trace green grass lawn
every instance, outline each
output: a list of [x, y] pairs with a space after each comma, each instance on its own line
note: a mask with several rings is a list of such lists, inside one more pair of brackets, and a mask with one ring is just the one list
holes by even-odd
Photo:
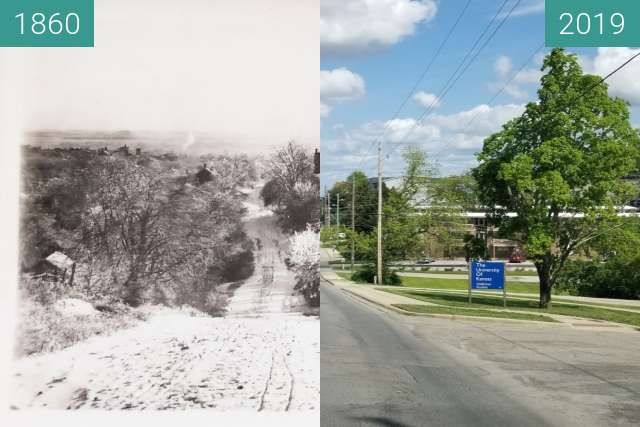
[[[467, 271], [445, 271], [437, 270], [433, 269], [433, 270], [424, 271], [404, 270], [395, 270], [399, 273], [436, 274], [458, 275], [463, 276], [467, 275]], [[537, 271], [517, 271], [507, 270], [506, 275], [509, 276], [537, 276]]]
[[523, 320], [530, 320], [550, 322], [555, 322], [555, 320], [550, 317], [537, 314], [505, 312], [500, 312], [478, 309], [474, 308], [468, 309], [450, 306], [435, 306], [417, 305], [395, 304], [392, 306], [415, 313], [428, 314], [438, 314], [472, 316], [495, 318], [505, 318]]
[[[457, 271], [439, 270], [433, 269], [425, 271], [408, 269], [403, 270], [401, 269], [394, 269], [398, 273], [405, 273], [428, 274], [442, 274], [453, 275], [466, 276], [468, 272], [464, 271]], [[519, 271], [507, 270], [506, 275], [509, 276], [537, 276], [537, 271]], [[350, 263], [345, 263], [338, 261], [330, 261], [329, 263], [332, 267], [338, 271], [343, 271], [342, 266], [344, 263], [344, 271], [350, 271]], [[363, 264], [355, 263], [356, 267]]]
[[[449, 279], [439, 278], [419, 277], [401, 276], [402, 286], [413, 288], [432, 288], [441, 289], [464, 290], [468, 289], [468, 279]], [[507, 291], [510, 292], [533, 293], [539, 293], [539, 285], [536, 283], [518, 282], [518, 281], [507, 280]]]
[[[424, 277], [401, 276], [402, 287], [415, 288], [429, 288], [440, 289], [463, 290], [468, 289], [468, 283], [467, 279], [451, 279]], [[507, 291], [517, 293], [539, 293], [539, 285], [535, 283], [522, 282], [507, 280]], [[351, 280], [351, 272], [346, 271], [334, 270], [339, 277], [349, 280]]]
[[[543, 309], [538, 308], [536, 299], [521, 299], [507, 298], [507, 308], [510, 310], [534, 312], [572, 316], [627, 324], [640, 327], [640, 313], [612, 310], [605, 307], [593, 305], [561, 304], [554, 304], [551, 308]], [[414, 290], [392, 289], [381, 289], [385, 291], [428, 302], [454, 308], [467, 307], [477, 309], [502, 308], [502, 298], [498, 296], [474, 295], [472, 304], [468, 303], [467, 295], [440, 293]]]

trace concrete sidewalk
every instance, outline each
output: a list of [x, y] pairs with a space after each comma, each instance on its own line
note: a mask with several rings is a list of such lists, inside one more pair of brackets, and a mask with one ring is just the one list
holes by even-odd
[[[432, 317], [460, 318], [465, 317], [492, 321], [525, 322], [538, 324], [543, 323], [554, 326], [554, 323], [541, 322], [529, 320], [496, 318], [455, 315], [426, 314], [411, 313], [393, 306], [399, 304], [433, 306], [439, 305], [375, 289], [380, 286], [358, 284], [349, 280], [341, 278], [331, 269], [322, 268], [320, 273], [324, 279], [339, 289], [356, 297], [389, 310], [407, 315], [416, 315]], [[521, 310], [482, 308], [482, 310], [521, 313], [528, 313], [547, 316], [564, 325], [581, 329], [606, 330], [637, 331], [633, 326], [600, 320], [544, 313], [540, 313]], [[396, 289], [403, 289], [395, 286], [385, 286], [381, 288]], [[404, 288], [408, 290], [418, 290], [413, 288]], [[514, 294], [515, 298], [523, 294]]]

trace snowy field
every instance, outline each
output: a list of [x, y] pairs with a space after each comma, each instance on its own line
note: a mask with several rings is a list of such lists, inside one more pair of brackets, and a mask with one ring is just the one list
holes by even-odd
[[[294, 276], [285, 266], [287, 237], [281, 233], [274, 215], [260, 203], [258, 186], [248, 196], [245, 222], [247, 233], [258, 243], [255, 274], [236, 290], [225, 318], [193, 317], [176, 309], [160, 309], [147, 321], [135, 327], [104, 337], [97, 336], [58, 352], [24, 358], [17, 361], [14, 377], [15, 386], [11, 404], [14, 409], [43, 408], [68, 409], [196, 409], [264, 411], [319, 412], [320, 392], [320, 323], [318, 317], [303, 316], [303, 299], [294, 292]], [[265, 280], [264, 267], [273, 273]]]
[[15, 383], [12, 406], [19, 409], [36, 408], [76, 409], [81, 408], [116, 409], [176, 409], [209, 408], [223, 410], [318, 411], [319, 393], [319, 321], [313, 318], [289, 317], [267, 322], [262, 319], [224, 319], [164, 313], [139, 326], [107, 337], [96, 337], [62, 351], [23, 359], [16, 364]]

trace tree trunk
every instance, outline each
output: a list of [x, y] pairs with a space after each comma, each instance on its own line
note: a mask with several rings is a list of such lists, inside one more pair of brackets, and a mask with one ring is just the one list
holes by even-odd
[[133, 265], [129, 273], [129, 276], [124, 284], [124, 302], [129, 305], [133, 307], [138, 307], [142, 302], [142, 292], [141, 287], [139, 282], [138, 265]]
[[552, 285], [551, 281], [550, 266], [543, 261], [535, 264], [538, 273], [539, 281], [539, 307], [545, 309], [549, 307], [551, 302], [551, 291]]

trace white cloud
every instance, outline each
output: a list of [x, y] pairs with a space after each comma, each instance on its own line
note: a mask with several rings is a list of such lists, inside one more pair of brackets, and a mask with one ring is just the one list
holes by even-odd
[[491, 134], [500, 130], [506, 122], [522, 114], [526, 106], [518, 104], [505, 104], [492, 107], [485, 105], [479, 105], [471, 109], [452, 114], [441, 114], [429, 116], [424, 122], [419, 123], [413, 118], [404, 118], [383, 122], [370, 122], [344, 132], [339, 137], [326, 141], [322, 140], [323, 162], [323, 182], [330, 185], [336, 180], [343, 179], [356, 168], [369, 173], [375, 170], [376, 158], [375, 144], [386, 128], [384, 140], [385, 153], [389, 155], [385, 160], [385, 173], [391, 175], [398, 174], [402, 169], [401, 151], [408, 144], [417, 144], [431, 155], [441, 163], [440, 172], [444, 175], [459, 173], [475, 164], [475, 153], [481, 149], [484, 139]]
[[391, 143], [399, 143], [403, 142], [410, 143], [423, 143], [433, 141], [441, 137], [441, 133], [439, 128], [428, 123], [418, 123], [416, 119], [410, 118], [398, 118], [385, 122], [371, 122], [365, 124], [353, 132], [353, 137], [358, 140], [370, 141], [371, 142], [376, 141], [380, 138], [384, 138], [384, 142]]
[[320, 94], [322, 99], [331, 102], [338, 102], [357, 99], [365, 95], [365, 84], [363, 78], [359, 75], [343, 67], [332, 70], [320, 70]]
[[343, 67], [332, 70], [320, 70], [320, 96], [321, 100], [320, 107], [320, 111], [321, 117], [328, 117], [331, 111], [333, 105], [343, 102], [356, 100], [363, 97], [366, 93], [366, 89], [364, 79], [359, 75]]
[[538, 84], [544, 73], [540, 69], [534, 68], [530, 68], [528, 69], [524, 69], [517, 74], [513, 81], [520, 84]]
[[322, 118], [326, 118], [330, 115], [332, 108], [323, 102], [321, 100], [320, 105], [320, 117]]
[[[545, 0], [527, 0], [522, 3], [511, 13], [511, 17], [526, 16], [540, 13], [544, 12], [545, 8]], [[513, 5], [512, 3], [507, 6], [506, 11], [499, 16], [500, 20], [506, 16]]]
[[526, 89], [522, 87], [523, 85], [537, 84], [542, 76], [542, 72], [536, 68], [526, 68], [519, 71], [512, 80], [508, 84], [513, 68], [512, 60], [509, 56], [501, 55], [494, 63], [494, 68], [497, 77], [497, 81], [489, 82], [487, 86], [492, 91], [496, 92], [501, 91], [515, 99], [523, 99], [527, 98], [529, 94]]
[[441, 106], [441, 100], [434, 94], [421, 91], [413, 95], [413, 100], [417, 103], [423, 107], [428, 108], [436, 108]]
[[524, 111], [525, 106], [521, 104], [510, 104], [498, 105], [493, 107], [483, 104], [475, 107], [469, 110], [449, 115], [435, 115], [428, 121], [442, 129], [455, 133], [471, 136], [482, 136], [483, 138], [501, 129], [502, 125], [513, 118], [521, 115]]
[[[637, 59], [630, 63], [608, 79], [609, 89], [609, 94], [623, 98], [635, 106], [640, 106], [640, 79], [637, 78], [640, 74], [640, 59]], [[580, 57], [580, 61], [586, 73], [595, 74], [604, 77], [621, 65], [631, 57], [639, 52], [640, 49], [622, 48], [598, 48], [597, 54], [594, 58]]]
[[508, 76], [512, 69], [512, 64], [511, 59], [507, 56], [502, 55], [496, 60], [494, 64], [494, 69], [500, 78], [504, 79]]
[[414, 34], [417, 25], [431, 20], [437, 14], [437, 5], [435, 0], [322, 0], [320, 8], [320, 40], [323, 53], [338, 54], [359, 53], [389, 46], [397, 43], [403, 38]]

